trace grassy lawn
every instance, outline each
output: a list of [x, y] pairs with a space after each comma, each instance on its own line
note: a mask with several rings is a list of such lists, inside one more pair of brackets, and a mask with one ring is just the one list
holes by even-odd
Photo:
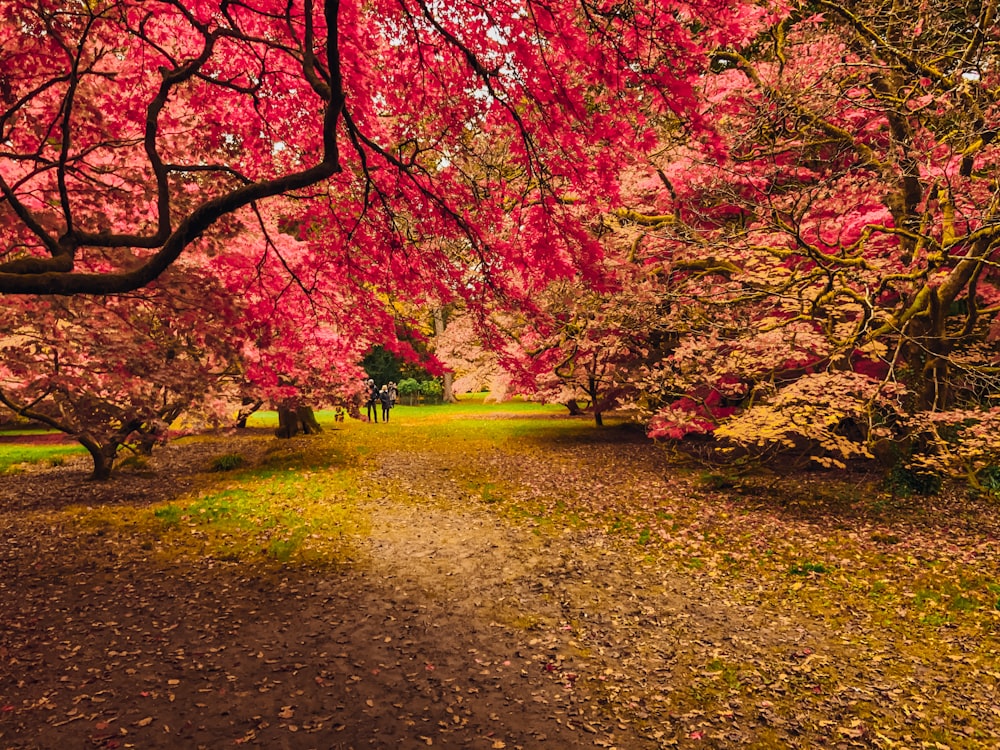
[[0, 436], [32, 436], [55, 435], [60, 433], [53, 429], [38, 427], [24, 427], [26, 428], [6, 429], [0, 431]]
[[[528, 422], [511, 425], [498, 421], [461, 421], [501, 414], [522, 416], [567, 414], [567, 410], [561, 405], [548, 405], [517, 399], [500, 404], [484, 403], [485, 394], [462, 395], [458, 404], [442, 404], [411, 406], [397, 405], [393, 410], [389, 427], [404, 426], [444, 440], [459, 438], [465, 439], [474, 434], [484, 439], [504, 439], [506, 435], [537, 434], [545, 426]], [[0, 474], [18, 472], [33, 464], [61, 465], [67, 457], [85, 454], [85, 449], [76, 443], [56, 444], [0, 443]], [[252, 415], [248, 423], [251, 427], [277, 427], [277, 412], [263, 411]], [[4, 430], [3, 435], [28, 437], [54, 434], [50, 431], [37, 429]], [[318, 421], [329, 429], [337, 427], [334, 410], [321, 410], [316, 413]], [[450, 428], [443, 428], [444, 423], [453, 423]], [[357, 422], [348, 418], [348, 424]]]
[[26, 444], [1, 444], [0, 449], [0, 474], [16, 473], [31, 464], [46, 463], [52, 466], [60, 466], [67, 457], [86, 453], [85, 449], [77, 444], [46, 444], [42, 445]]
[[[559, 404], [542, 404], [517, 398], [501, 403], [485, 403], [486, 393], [460, 395], [457, 404], [423, 404], [411, 406], [404, 403], [397, 403], [391, 412], [390, 424], [394, 421], [407, 423], [438, 424], [442, 422], [480, 417], [486, 418], [501, 415], [528, 416], [563, 415], [569, 414], [567, 408]], [[277, 413], [273, 411], [260, 411], [250, 416], [247, 426], [256, 427], [276, 427], [278, 423]], [[316, 417], [321, 425], [334, 426], [335, 422], [333, 410], [316, 410]], [[348, 417], [348, 422], [355, 421]]]
[[[164, 560], [207, 556], [264, 565], [335, 563], [350, 555], [354, 541], [369, 534], [370, 522], [359, 498], [359, 489], [371, 468], [368, 462], [382, 451], [418, 446], [422, 450], [473, 456], [488, 444], [511, 446], [519, 441], [547, 440], [594, 430], [588, 419], [497, 419], [496, 415], [532, 417], [566, 414], [565, 407], [521, 401], [487, 405], [480, 394], [454, 405], [395, 406], [389, 423], [374, 424], [349, 418], [336, 423], [333, 410], [318, 411], [316, 417], [326, 430], [321, 436], [270, 442], [263, 458], [253, 462], [237, 452], [226, 453], [222, 445], [214, 464], [217, 471], [204, 475], [200, 490], [167, 502], [144, 507], [119, 506], [68, 510], [81, 525], [123, 539]], [[252, 415], [249, 427], [276, 427], [277, 413], [265, 411]], [[0, 445], [0, 455], [12, 447]]]

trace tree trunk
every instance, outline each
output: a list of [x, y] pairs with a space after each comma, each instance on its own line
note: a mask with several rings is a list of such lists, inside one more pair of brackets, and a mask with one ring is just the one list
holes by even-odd
[[598, 378], [590, 371], [588, 378], [587, 392], [591, 401], [590, 405], [593, 410], [596, 428], [603, 427], [603, 418], [601, 408], [601, 404], [599, 400], [600, 382]]
[[458, 400], [454, 393], [453, 386], [454, 377], [452, 372], [445, 372], [442, 377], [443, 382], [442, 403], [457, 403]]
[[316, 420], [313, 409], [307, 406], [282, 405], [278, 407], [279, 425], [275, 432], [276, 437], [283, 439], [292, 438], [300, 432], [304, 434], [317, 434], [323, 430]]
[[580, 416], [584, 413], [576, 399], [570, 399], [563, 404], [568, 408], [568, 409], [571, 416]]
[[274, 431], [277, 438], [284, 439], [288, 439], [295, 436], [299, 430], [299, 423], [297, 415], [295, 411], [292, 407], [282, 405], [278, 407], [279, 427]]
[[114, 463], [114, 459], [117, 452], [117, 445], [103, 446], [89, 434], [84, 433], [77, 436], [77, 440], [84, 446], [90, 455], [93, 462], [93, 471], [90, 479], [96, 481], [105, 481], [110, 479]]
[[[454, 377], [452, 372], [445, 372], [443, 375], [443, 383], [442, 402], [452, 404], [457, 403], [457, 399], [453, 390], [453, 383]], [[434, 330], [435, 336], [439, 336], [443, 335], [445, 328], [444, 312], [443, 308], [435, 308], [433, 312]]]
[[158, 441], [158, 436], [154, 433], [142, 433], [138, 439], [138, 450], [141, 455], [146, 456], [152, 456], [153, 449]]
[[906, 330], [911, 342], [907, 347], [906, 359], [917, 379], [913, 389], [916, 394], [916, 408], [920, 411], [940, 409], [947, 409], [951, 404], [951, 392], [948, 384], [949, 346], [946, 328], [946, 310], [935, 290], [931, 290], [925, 314], [912, 321]]
[[303, 434], [317, 434], [322, 432], [322, 428], [315, 417], [314, 410], [308, 406], [298, 406], [296, 409], [296, 415], [301, 427]]
[[246, 429], [248, 418], [263, 406], [263, 400], [247, 399], [242, 400], [242, 405], [238, 413], [235, 426], [239, 429]]

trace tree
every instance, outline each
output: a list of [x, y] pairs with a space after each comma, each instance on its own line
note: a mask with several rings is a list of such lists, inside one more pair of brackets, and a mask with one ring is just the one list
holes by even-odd
[[401, 380], [398, 384], [399, 395], [406, 398], [409, 406], [414, 405], [421, 392], [421, 383], [413, 378], [406, 378]]
[[[692, 108], [690, 77], [698, 72], [704, 50], [764, 22], [767, 15], [750, 5], [721, 9], [708, 1], [640, 4], [630, 9], [564, 2], [428, 4], [422, 0], [303, 0], [254, 2], [155, 0], [4, 0], [0, 23], [0, 294], [127, 294], [159, 278], [173, 265], [222, 280], [215, 303], [224, 308], [226, 294], [247, 297], [248, 345], [239, 367], [257, 387], [290, 398], [322, 380], [318, 361], [341, 374], [349, 371], [354, 344], [394, 343], [393, 299], [446, 304], [458, 296], [471, 304], [528, 294], [554, 278], [589, 272], [600, 250], [577, 226], [570, 204], [604, 205], [614, 185], [609, 165], [649, 140], [657, 118], [677, 120]], [[364, 334], [344, 313], [353, 307], [375, 317], [385, 340]], [[277, 355], [272, 342], [287, 335], [296, 343]], [[315, 326], [303, 323], [316, 310], [322, 311]], [[260, 279], [259, 289], [232, 282]], [[647, 119], [633, 117], [639, 102]]]
[[[885, 436], [858, 415], [868, 414], [899, 438], [902, 414], [929, 412], [982, 402], [996, 387], [998, 290], [996, 264], [1000, 232], [995, 131], [998, 116], [996, 3], [951, 2], [932, 6], [874, 2], [842, 3], [823, 0], [805, 6], [747, 44], [718, 50], [701, 92], [703, 116], [716, 122], [725, 146], [724, 157], [689, 140], [666, 144], [647, 169], [647, 191], [625, 216], [652, 254], [660, 253], [669, 320], [664, 323], [678, 343], [651, 382], [652, 393], [670, 402], [669, 394], [694, 393], [699, 419], [680, 418], [675, 403], [655, 419], [653, 434], [674, 434], [675, 427], [712, 430], [734, 407], [775, 409], [782, 402], [781, 391], [805, 377], [823, 376], [831, 387], [810, 387], [822, 414], [846, 414], [838, 400], [853, 392], [861, 410], [835, 422], [832, 435], [858, 432], [851, 451], [831, 437], [812, 453], [841, 460], [856, 450], [869, 457], [872, 442]], [[870, 388], [840, 387], [845, 371], [869, 379]], [[726, 434], [745, 443], [757, 441], [761, 422], [739, 422], [756, 434]]]
[[[441, 398], [443, 403], [457, 403], [457, 399], [454, 391], [454, 377], [453, 373], [446, 369], [442, 375], [441, 380], [442, 391]], [[440, 307], [435, 307], [432, 312], [435, 338], [443, 336], [446, 328], [446, 318], [449, 317], [446, 310]]]
[[[407, 357], [397, 354], [380, 344], [371, 348], [362, 361], [365, 374], [379, 386], [392, 382], [399, 383], [402, 379], [413, 378], [423, 380], [432, 376], [420, 363], [428, 363], [427, 353], [418, 349], [419, 342], [406, 341], [397, 343], [395, 348]], [[380, 328], [376, 328], [374, 335], [379, 341], [390, 338], [393, 334], [385, 332]]]
[[638, 372], [646, 363], [651, 339], [659, 314], [654, 286], [646, 276], [643, 264], [617, 258], [609, 247], [603, 289], [593, 289], [580, 282], [555, 282], [536, 298], [537, 308], [526, 315], [522, 325], [518, 325], [503, 360], [512, 372], [514, 388], [546, 401], [566, 404], [572, 413], [580, 413], [579, 402], [592, 414], [597, 426], [603, 426], [603, 414], [637, 395]]
[[461, 393], [489, 391], [491, 400], [504, 401], [509, 395], [510, 375], [501, 367], [499, 355], [503, 350], [493, 341], [484, 337], [472, 313], [467, 310], [457, 310], [449, 318], [447, 326], [434, 337], [434, 355], [453, 376], [453, 392]]
[[[109, 293], [133, 291], [155, 279], [220, 218], [251, 202], [317, 183], [340, 169], [334, 132], [344, 97], [337, 73], [337, 4], [329, 1], [318, 16], [310, 3], [273, 14], [243, 5], [166, 2], [149, 3], [111, 2], [80, 4], [41, 1], [6, 3], [0, 32], [3, 38], [0, 125], [0, 194], [5, 215], [0, 268], [0, 291], [19, 293]], [[321, 157], [309, 165], [281, 159], [283, 138], [294, 148], [315, 148]], [[322, 62], [314, 49], [317, 32], [325, 42]], [[296, 142], [296, 122], [310, 138]], [[271, 127], [272, 118], [286, 125], [280, 134]]]
[[240, 323], [235, 310], [204, 303], [220, 292], [213, 281], [171, 270], [152, 288], [123, 297], [48, 297], [35, 300], [12, 298], [0, 313], [0, 320], [7, 335], [0, 346], [0, 402], [18, 414], [38, 421], [75, 437], [91, 453], [94, 479], [108, 479], [120, 449], [127, 444], [148, 453], [155, 442], [166, 439], [168, 428], [183, 413], [190, 421], [208, 423], [221, 420], [240, 391], [233, 387], [233, 374], [239, 365]]
[[[278, 410], [284, 435], [319, 429], [308, 404], [349, 405], [362, 372], [353, 364], [370, 342], [357, 336], [338, 316], [340, 309], [354, 304], [344, 295], [349, 289], [317, 287], [315, 299], [294, 280], [308, 260], [308, 245], [274, 229], [257, 213], [264, 249], [216, 256], [205, 268], [179, 261], [146, 290], [106, 297], [79, 296], [11, 297], [0, 316], [0, 325], [8, 334], [0, 351], [0, 401], [17, 413], [36, 419], [76, 437], [92, 453], [95, 479], [107, 478], [123, 445], [151, 449], [154, 441], [166, 440], [173, 423], [182, 416], [189, 425], [230, 423], [238, 403], [268, 403]], [[244, 226], [233, 224], [226, 243], [231, 246], [254, 242], [254, 235]]]
[[[362, 369], [357, 364], [365, 350], [381, 337], [388, 318], [367, 291], [345, 283], [337, 273], [316, 274], [315, 246], [296, 237], [295, 227], [286, 220], [292, 209], [279, 200], [246, 216], [233, 215], [246, 220], [232, 231], [227, 246], [241, 246], [242, 252], [220, 252], [210, 263], [211, 274], [221, 279], [226, 289], [220, 300], [238, 300], [243, 334], [238, 380], [243, 398], [272, 405], [279, 412], [278, 436], [290, 437], [300, 432], [319, 432], [319, 426], [312, 413], [312, 405], [339, 406], [356, 413], [361, 394]], [[365, 308], [368, 312], [364, 319], [347, 311]]]

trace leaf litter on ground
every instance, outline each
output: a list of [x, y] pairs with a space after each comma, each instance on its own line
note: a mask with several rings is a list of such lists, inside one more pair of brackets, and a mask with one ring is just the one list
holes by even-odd
[[[715, 488], [693, 470], [668, 463], [660, 448], [614, 427], [599, 432], [569, 420], [506, 420], [444, 428], [415, 421], [379, 426], [358, 424], [282, 446], [259, 434], [167, 447], [159, 484], [129, 475], [102, 487], [53, 471], [7, 478], [0, 520], [4, 632], [0, 637], [0, 745], [26, 748], [39, 741], [57, 743], [83, 725], [94, 747], [168, 747], [180, 740], [269, 746], [277, 738], [361, 747], [429, 738], [438, 746], [468, 740], [534, 748], [542, 737], [559, 747], [997, 747], [998, 609], [997, 521], [988, 506], [949, 497], [920, 504], [887, 497], [870, 478], [822, 473]], [[225, 477], [206, 474], [209, 456], [242, 451], [254, 468]], [[258, 498], [237, 522], [206, 500], [239, 490]], [[343, 526], [318, 524], [325, 503], [338, 507]], [[269, 552], [264, 529], [287, 545]]]

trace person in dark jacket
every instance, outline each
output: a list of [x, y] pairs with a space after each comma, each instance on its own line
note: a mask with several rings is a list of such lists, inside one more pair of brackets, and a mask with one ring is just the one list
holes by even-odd
[[392, 407], [392, 398], [391, 393], [387, 385], [383, 385], [378, 394], [378, 398], [381, 404], [383, 422], [388, 422], [389, 418], [389, 414]]
[[369, 420], [378, 423], [378, 408], [380, 393], [373, 380], [371, 378], [365, 383], [368, 390], [367, 395], [366, 406], [367, 416]]

